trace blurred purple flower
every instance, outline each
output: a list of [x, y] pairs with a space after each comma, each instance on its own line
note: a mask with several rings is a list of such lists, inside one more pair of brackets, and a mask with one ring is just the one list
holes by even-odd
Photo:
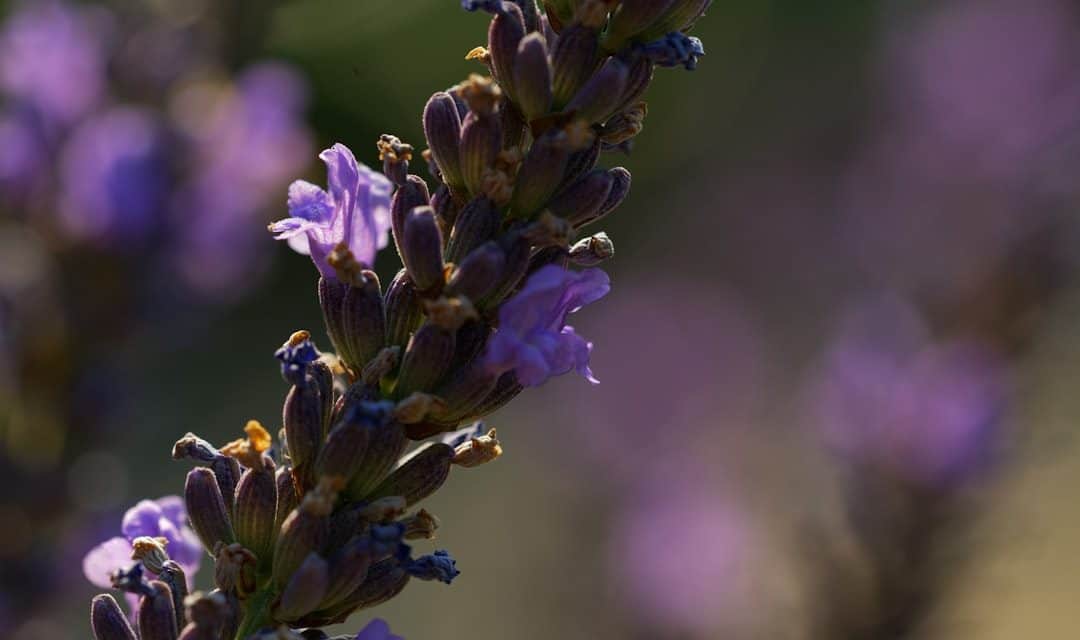
[[189, 86], [176, 97], [171, 109], [177, 125], [190, 141], [194, 173], [189, 184], [180, 190], [175, 207], [179, 233], [175, 236], [171, 261], [184, 281], [202, 294], [229, 294], [242, 279], [250, 278], [263, 262], [258, 239], [250, 230], [272, 197], [291, 177], [304, 169], [311, 151], [311, 137], [302, 119], [307, 96], [302, 78], [289, 67], [275, 63], [261, 63], [241, 73], [233, 87], [203, 83]]
[[1006, 390], [1002, 367], [991, 354], [973, 344], [930, 342], [918, 317], [902, 301], [888, 297], [855, 309], [843, 322], [838, 336], [828, 349], [810, 387], [811, 399], [826, 443], [846, 458], [907, 477], [911, 481], [938, 485], [963, 481], [979, 471], [991, 452], [996, 428], [1006, 403]]
[[549, 378], [575, 370], [591, 382], [597, 383], [588, 364], [592, 345], [576, 334], [572, 327], [566, 325], [567, 316], [584, 306], [600, 299], [610, 291], [610, 281], [606, 272], [595, 268], [577, 272], [549, 264], [531, 275], [523, 288], [500, 307], [498, 329], [489, 343], [484, 356], [486, 366], [495, 373], [514, 371], [520, 383], [526, 386], [538, 386]]
[[33, 184], [46, 165], [47, 159], [45, 151], [40, 142], [39, 136], [31, 117], [26, 113], [13, 112], [0, 114], [0, 191], [9, 194], [22, 194], [32, 190]]
[[709, 472], [700, 468], [692, 470], [683, 459], [680, 469], [665, 477], [641, 484], [615, 519], [609, 562], [619, 594], [638, 616], [653, 628], [666, 630], [671, 636], [714, 637], [722, 625], [731, 623], [747, 572], [752, 539], [746, 517], [708, 480]]
[[354, 640], [404, 640], [401, 636], [393, 635], [388, 624], [383, 619], [374, 619], [361, 630]]
[[858, 151], [843, 194], [846, 240], [866, 270], [889, 287], [953, 296], [979, 286], [1014, 248], [1050, 223], [1055, 208], [1048, 198], [1077, 195], [1075, 176], [1080, 165], [1080, 68], [1075, 63], [1080, 50], [1074, 6], [1066, 0], [952, 0], [903, 16], [889, 15], [877, 92], [884, 100], [870, 117], [877, 124], [865, 147]]
[[328, 279], [337, 279], [334, 270], [327, 262], [326, 258], [336, 245], [345, 243], [358, 261], [370, 266], [374, 264], [375, 253], [389, 242], [390, 217], [389, 208], [392, 185], [384, 176], [357, 162], [352, 152], [342, 144], [336, 144], [331, 148], [323, 151], [319, 157], [327, 164], [329, 192], [301, 179], [289, 186], [288, 203], [290, 217], [269, 226], [276, 239], [286, 239], [293, 250], [311, 256], [321, 274]]
[[67, 124], [75, 121], [95, 106], [104, 95], [105, 73], [105, 54], [100, 26], [91, 10], [73, 8], [57, 1], [25, 2], [7, 20], [0, 34], [0, 91], [9, 98], [40, 112], [50, 123]]
[[139, 536], [164, 537], [168, 542], [166, 550], [172, 560], [176, 561], [184, 570], [190, 583], [198, 569], [203, 555], [202, 546], [189, 524], [182, 500], [179, 496], [166, 496], [155, 501], [143, 500], [127, 511], [123, 518], [121, 528], [122, 536], [112, 538], [100, 544], [88, 552], [83, 560], [83, 571], [86, 578], [94, 585], [104, 588], [111, 588], [110, 574], [120, 568], [125, 568], [133, 564], [131, 542]]
[[60, 196], [59, 215], [66, 230], [76, 238], [129, 250], [146, 240], [160, 222], [160, 212], [167, 197], [170, 181], [167, 148], [160, 125], [151, 112], [133, 108], [117, 107], [92, 116], [75, 130], [61, 151], [60, 164]]

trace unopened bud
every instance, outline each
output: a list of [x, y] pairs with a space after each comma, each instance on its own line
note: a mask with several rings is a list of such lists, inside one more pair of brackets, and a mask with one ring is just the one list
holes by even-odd
[[140, 599], [137, 616], [140, 640], [176, 640], [179, 633], [177, 626], [173, 601], [170, 590], [164, 582], [154, 581], [150, 583], [151, 592]]
[[385, 302], [387, 325], [387, 344], [403, 348], [405, 347], [411, 334], [422, 324], [424, 316], [419, 295], [413, 282], [406, 270], [401, 270], [390, 285], [386, 293]]
[[603, 122], [622, 105], [630, 76], [630, 69], [626, 63], [616, 57], [610, 57], [600, 68], [582, 87], [567, 106], [566, 110], [575, 113], [576, 117], [585, 122], [592, 124]]
[[482, 195], [484, 176], [494, 169], [497, 156], [500, 152], [503, 139], [500, 119], [493, 114], [485, 115], [470, 113], [463, 125], [460, 149], [462, 174], [467, 188], [472, 195]]
[[323, 410], [323, 402], [318, 389], [313, 385], [293, 386], [286, 397], [283, 409], [283, 421], [287, 445], [294, 472], [301, 486], [305, 489], [313, 484], [312, 465], [318, 453], [322, 438]]
[[687, 31], [705, 12], [711, 4], [713, 0], [675, 0], [664, 15], [640, 35], [640, 39], [647, 41], [661, 37], [669, 32]]
[[402, 259], [409, 274], [421, 294], [437, 293], [444, 283], [444, 267], [442, 250], [443, 242], [433, 209], [427, 206], [414, 208], [405, 220]]
[[511, 202], [512, 215], [517, 218], [527, 218], [542, 208], [561, 183], [568, 160], [570, 151], [558, 132], [549, 132], [535, 141], [524, 160], [518, 175], [518, 179]]
[[395, 345], [383, 348], [363, 369], [360, 377], [362, 382], [366, 385], [373, 388], [377, 388], [381, 380], [395, 370], [400, 359], [401, 347]]
[[227, 510], [216, 478], [210, 470], [203, 468], [196, 468], [188, 473], [185, 488], [185, 506], [193, 528], [206, 549], [212, 550], [220, 543], [229, 544], [236, 541]]
[[369, 424], [363, 420], [357, 420], [354, 416], [347, 416], [331, 430], [316, 462], [315, 473], [317, 477], [336, 476], [342, 478], [346, 484], [358, 470], [370, 438]]
[[252, 552], [239, 543], [228, 544], [219, 544], [215, 552], [215, 582], [218, 588], [225, 592], [234, 592], [239, 598], [245, 598], [254, 592], [256, 585], [256, 575], [258, 560]]
[[511, 99], [516, 96], [516, 90], [513, 73], [519, 44], [525, 36], [526, 30], [523, 13], [516, 4], [506, 3], [502, 6], [505, 10], [495, 15], [489, 27], [489, 40], [488, 47], [491, 57], [494, 75]]
[[399, 254], [401, 253], [401, 245], [404, 235], [404, 223], [407, 216], [415, 207], [428, 205], [431, 199], [427, 183], [418, 175], [408, 175], [405, 183], [395, 190], [391, 202], [391, 222], [393, 235]]
[[274, 550], [272, 575], [274, 583], [278, 588], [282, 588], [311, 552], [319, 552], [325, 545], [329, 532], [328, 517], [332, 510], [337, 494], [336, 488], [340, 486], [330, 479], [324, 477], [316, 488], [304, 496], [300, 506], [289, 514], [282, 525]]
[[395, 465], [408, 442], [401, 425], [388, 417], [373, 424], [371, 437], [358, 471], [351, 480], [346, 491], [348, 498], [355, 501], [367, 499], [368, 495], [386, 476]]
[[493, 291], [503, 275], [506, 263], [506, 254], [497, 243], [489, 241], [471, 252], [458, 266], [453, 273], [448, 283], [448, 291], [454, 294], [463, 296], [470, 300], [480, 300]]
[[597, 30], [581, 24], [575, 24], [568, 27], [561, 32], [552, 53], [554, 107], [559, 110], [566, 105], [592, 75], [598, 63], [599, 53], [599, 43]]
[[185, 614], [184, 601], [188, 596], [187, 576], [181, 566], [173, 560], [164, 562], [158, 574], [159, 579], [169, 587], [173, 600], [177, 628], [182, 629], [185, 623], [184, 612]]
[[451, 362], [454, 352], [454, 333], [431, 322], [423, 326], [415, 333], [410, 341], [403, 357], [399, 375], [395, 388], [396, 397], [403, 398], [417, 391], [428, 392], [443, 378]]
[[363, 281], [361, 285], [350, 287], [346, 292], [342, 307], [342, 326], [345, 333], [344, 338], [348, 346], [347, 351], [352, 359], [346, 358], [347, 364], [355, 371], [360, 371], [385, 345], [385, 318], [380, 283], [377, 275], [373, 271], [365, 270], [361, 273]]
[[584, 267], [592, 267], [612, 258], [614, 254], [614, 244], [605, 232], [599, 232], [574, 244], [570, 250], [570, 259], [574, 264]]
[[437, 166], [442, 179], [454, 190], [461, 190], [464, 184], [459, 163], [459, 146], [461, 131], [461, 119], [454, 98], [444, 91], [433, 95], [425, 107], [423, 118], [424, 131], [433, 160]]
[[318, 607], [327, 591], [329, 579], [329, 567], [325, 559], [315, 553], [310, 553], [289, 579], [274, 610], [275, 618], [286, 621], [294, 621]]
[[294, 479], [290, 467], [279, 467], [275, 473], [276, 496], [275, 519], [275, 532], [279, 530], [286, 517], [298, 506], [299, 500]]
[[356, 590], [365, 580], [372, 561], [370, 543], [366, 538], [353, 537], [331, 558], [328, 584], [321, 608], [330, 608], [337, 604]]
[[431, 540], [435, 538], [435, 533], [439, 526], [439, 519], [425, 509], [420, 510], [401, 521], [405, 526], [404, 538], [408, 540]]
[[502, 221], [502, 216], [492, 200], [485, 196], [481, 196], [469, 201], [456, 218], [447, 246], [445, 259], [450, 262], [459, 262], [469, 254], [473, 249], [491, 239], [498, 231]]
[[545, 38], [540, 33], [531, 33], [521, 41], [518, 49], [516, 63], [513, 70], [517, 102], [526, 120], [531, 121], [550, 112], [553, 100], [552, 81], [552, 71], [549, 60], [548, 50]]
[[376, 498], [386, 496], [404, 496], [407, 506], [412, 506], [437, 491], [444, 483], [448, 476], [452, 460], [455, 454], [453, 448], [441, 443], [432, 443], [413, 453], [372, 492], [371, 497]]
[[91, 622], [92, 630], [96, 640], [137, 640], [135, 633], [123, 612], [112, 595], [102, 594], [94, 597], [91, 604]]
[[132, 559], [141, 562], [151, 572], [155, 574], [161, 573], [164, 563], [168, 561], [169, 557], [166, 551], [167, 539], [163, 537], [157, 537], [139, 536], [132, 541]]
[[275, 532], [276, 508], [278, 499], [274, 465], [270, 464], [258, 469], [249, 469], [242, 478], [237, 488], [233, 524], [238, 541], [258, 558], [260, 562], [267, 561], [272, 550]]
[[605, 36], [605, 45], [611, 50], [617, 50], [621, 48], [623, 43], [651, 29], [671, 8], [676, 0], [623, 0], [611, 16]]
[[575, 228], [599, 218], [600, 211], [605, 205], [615, 184], [615, 177], [605, 170], [597, 169], [587, 175], [578, 182], [566, 188], [552, 199], [548, 204], [548, 210], [560, 218], [566, 221]]

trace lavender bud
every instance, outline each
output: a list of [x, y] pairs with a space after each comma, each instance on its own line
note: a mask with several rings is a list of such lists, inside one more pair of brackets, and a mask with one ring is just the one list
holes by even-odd
[[603, 205], [600, 208], [596, 217], [590, 220], [580, 223], [583, 225], [601, 218], [609, 214], [619, 207], [629, 194], [631, 186], [632, 178], [630, 172], [622, 167], [611, 168], [608, 173], [614, 178], [612, 189]]
[[154, 581], [149, 584], [152, 591], [140, 599], [138, 610], [137, 619], [140, 640], [176, 640], [178, 633], [176, 615], [170, 590], [164, 582]]
[[187, 577], [182, 567], [174, 561], [169, 560], [165, 562], [158, 573], [159, 579], [169, 587], [172, 597], [177, 620], [177, 629], [182, 628], [185, 622], [184, 615], [185, 611], [184, 602], [188, 596]]
[[541, 30], [541, 15], [536, 0], [511, 0], [518, 6], [522, 13], [526, 29], [529, 33]]
[[445, 375], [454, 353], [454, 333], [432, 323], [426, 323], [414, 334], [406, 349], [394, 393], [396, 398], [403, 398], [414, 392], [421, 391], [430, 391]]
[[236, 458], [224, 456], [215, 460], [210, 464], [210, 468], [214, 474], [220, 488], [225, 505], [228, 512], [232, 511], [234, 504], [235, 489], [241, 477], [241, 468], [239, 462]]
[[453, 225], [457, 217], [459, 210], [458, 204], [455, 200], [453, 195], [446, 185], [440, 185], [432, 196], [430, 204], [434, 210], [440, 225], [440, 229], [450, 229]]
[[459, 163], [459, 144], [461, 132], [461, 119], [455, 99], [445, 92], [438, 92], [432, 96], [425, 107], [423, 115], [424, 132], [434, 161], [444, 182], [454, 191], [462, 190], [464, 184]]
[[312, 552], [321, 552], [327, 540], [329, 533], [328, 517], [332, 511], [337, 494], [335, 482], [324, 479], [316, 488], [305, 495], [299, 507], [289, 514], [282, 525], [275, 547], [273, 557], [272, 579], [276, 587], [283, 588], [294, 573]]
[[299, 504], [299, 498], [292, 473], [288, 467], [279, 467], [275, 472], [276, 499], [274, 532], [277, 533], [285, 519]]
[[[573, 17], [574, 10], [575, 6], [572, 0], [544, 0], [543, 3], [546, 15], [553, 25], [557, 25], [561, 27], [562, 24], [570, 21]], [[557, 32], [560, 28], [555, 28]]]
[[355, 356], [348, 352], [345, 330], [343, 324], [343, 307], [346, 293], [349, 289], [349, 285], [334, 279], [320, 278], [318, 284], [318, 298], [328, 333], [335, 350], [340, 357], [347, 361], [355, 361]]
[[570, 155], [564, 175], [563, 180], [560, 185], [559, 190], [577, 182], [584, 176], [595, 168], [601, 151], [601, 141], [597, 137], [589, 146], [579, 151], [574, 152]]
[[597, 169], [587, 175], [577, 183], [568, 187], [557, 195], [548, 203], [547, 208], [555, 215], [567, 221], [575, 228], [597, 219], [600, 211], [607, 201], [615, 184], [615, 177], [605, 170]]
[[498, 378], [479, 362], [474, 360], [461, 371], [452, 376], [436, 391], [436, 395], [443, 399], [446, 404], [446, 410], [434, 412], [432, 418], [436, 421], [450, 424], [455, 427], [468, 416], [471, 412], [494, 388]]
[[523, 162], [512, 197], [511, 204], [512, 215], [517, 218], [527, 218], [542, 208], [561, 183], [568, 163], [570, 152], [565, 142], [557, 132], [552, 131], [542, 136], [534, 142]]
[[347, 497], [352, 500], [363, 500], [383, 480], [396, 463], [408, 442], [402, 426], [394, 420], [386, 419], [372, 425], [369, 443], [358, 471], [351, 480], [346, 491]]
[[428, 205], [431, 198], [427, 184], [420, 176], [409, 175], [405, 183], [395, 190], [391, 203], [391, 217], [392, 231], [399, 254], [401, 253], [401, 246], [404, 236], [404, 222], [409, 212], [415, 207]]
[[584, 267], [593, 267], [613, 257], [614, 253], [614, 244], [605, 232], [600, 232], [576, 243], [570, 250], [570, 259], [574, 264]]
[[385, 307], [387, 327], [387, 336], [386, 340], [388, 344], [404, 347], [407, 343], [409, 337], [423, 321], [423, 313], [418, 293], [414, 284], [406, 271], [401, 270], [391, 283], [385, 295]]
[[496, 429], [491, 429], [487, 434], [472, 438], [468, 441], [459, 445], [454, 449], [453, 464], [465, 468], [472, 468], [493, 461], [502, 455], [503, 450], [496, 436]]
[[489, 241], [470, 253], [466, 257], [454, 271], [448, 283], [448, 291], [455, 295], [461, 295], [470, 300], [480, 300], [494, 289], [504, 272], [506, 261], [506, 254], [496, 242]]
[[256, 576], [258, 560], [252, 552], [239, 543], [228, 544], [219, 544], [215, 552], [215, 585], [225, 593], [234, 593], [241, 598], [245, 598], [254, 592], [256, 585]]
[[581, 24], [573, 24], [563, 30], [555, 44], [552, 56], [552, 66], [553, 70], [552, 85], [555, 107], [559, 109], [567, 104], [592, 75], [598, 63], [599, 49], [598, 34], [595, 29]]
[[312, 384], [301, 386], [293, 386], [287, 394], [283, 408], [283, 422], [290, 459], [292, 463], [294, 476], [300, 481], [300, 486], [306, 488], [313, 484], [313, 479], [311, 466], [317, 454], [322, 437], [323, 411], [323, 402], [316, 386]]
[[394, 557], [372, 564], [363, 584], [338, 605], [329, 610], [342, 617], [358, 609], [372, 607], [387, 601], [401, 593], [410, 578], [409, 574], [401, 567], [399, 561]]
[[394, 184], [399, 187], [403, 186], [407, 178], [409, 163], [412, 159], [414, 149], [411, 145], [404, 143], [397, 137], [389, 134], [382, 134], [376, 144], [379, 154], [379, 158], [383, 163], [383, 174]]
[[631, 107], [642, 100], [653, 79], [655, 66], [647, 57], [642, 56], [633, 61], [629, 69], [629, 74], [620, 106], [615, 111], [622, 111]]
[[526, 123], [523, 115], [514, 103], [508, 100], [503, 102], [498, 113], [501, 120], [501, 128], [503, 132], [502, 149], [509, 149], [520, 147], [524, 140], [526, 129]]
[[540, 33], [531, 33], [520, 41], [513, 71], [516, 94], [515, 99], [527, 121], [531, 121], [549, 112], [553, 101], [552, 70], [549, 61], [547, 43]]
[[482, 194], [484, 176], [493, 169], [497, 157], [501, 149], [503, 138], [500, 118], [495, 115], [484, 115], [473, 112], [469, 114], [463, 125], [460, 147], [460, 162], [465, 185], [472, 195]]
[[512, 3], [504, 3], [502, 12], [495, 15], [490, 24], [488, 49], [490, 53], [494, 75], [508, 96], [513, 99], [516, 95], [516, 89], [513, 82], [513, 75], [516, 54], [521, 41], [526, 35], [524, 17], [519, 6]]
[[327, 591], [329, 579], [329, 567], [326, 560], [321, 557], [316, 553], [311, 553], [291, 576], [287, 583], [274, 611], [275, 619], [290, 621], [296, 620], [318, 607]]
[[360, 537], [354, 537], [331, 558], [328, 584], [321, 607], [326, 608], [332, 607], [340, 602], [357, 589], [365, 580], [372, 561], [370, 545], [368, 540]]
[[319, 360], [308, 365], [308, 372], [311, 381], [318, 389], [320, 398], [322, 402], [322, 429], [324, 436], [329, 429], [335, 401], [334, 394], [334, 373], [326, 362]]
[[362, 420], [346, 419], [336, 425], [329, 434], [316, 462], [315, 469], [316, 477], [333, 476], [339, 477], [347, 484], [356, 473], [361, 462], [370, 437], [368, 424]]
[[514, 371], [503, 373], [498, 380], [495, 387], [473, 410], [473, 414], [479, 417], [487, 416], [504, 406], [517, 396], [524, 388], [518, 381]]
[[500, 227], [502, 220], [502, 216], [495, 204], [488, 198], [483, 195], [472, 200], [461, 210], [454, 224], [447, 246], [445, 259], [449, 262], [459, 262], [475, 248], [493, 237]]
[[194, 593], [186, 598], [183, 604], [187, 613], [186, 618], [191, 621], [180, 633], [179, 640], [221, 640], [221, 638], [231, 638], [232, 636], [223, 634], [223, 629], [232, 615], [225, 595], [218, 590], [210, 594]]
[[478, 304], [484, 308], [492, 308], [513, 291], [527, 272], [530, 264], [531, 248], [527, 240], [519, 235], [503, 245], [506, 255], [506, 267], [499, 285]]
[[385, 319], [381, 289], [378, 277], [373, 271], [362, 270], [363, 283], [348, 289], [344, 298], [342, 325], [348, 347], [347, 351], [355, 360], [345, 360], [351, 369], [358, 371], [379, 352], [385, 344]]
[[207, 550], [213, 550], [220, 541], [226, 544], [232, 543], [235, 538], [226, 507], [216, 478], [210, 470], [203, 468], [195, 468], [188, 473], [185, 488], [185, 506], [193, 528]]
[[417, 207], [407, 216], [404, 227], [404, 237], [402, 257], [403, 262], [418, 290], [424, 295], [436, 295], [444, 283], [444, 269], [442, 249], [442, 235], [436, 222], [434, 211], [431, 207]]
[[425, 509], [421, 509], [401, 522], [406, 527], [403, 536], [406, 540], [416, 540], [420, 539], [431, 540], [435, 538], [435, 532], [440, 527], [439, 519]]
[[407, 506], [412, 506], [437, 491], [447, 479], [454, 454], [454, 449], [442, 443], [433, 443], [415, 451], [371, 493], [372, 497], [395, 496], [404, 496]]
[[135, 633], [123, 612], [111, 594], [101, 594], [94, 597], [91, 604], [91, 627], [96, 640], [137, 640]]
[[575, 112], [577, 117], [591, 124], [603, 122], [617, 109], [622, 105], [630, 76], [630, 69], [626, 63], [616, 57], [610, 57], [575, 95], [565, 109], [570, 112]]
[[641, 34], [640, 39], [646, 41], [658, 38], [670, 32], [685, 31], [692, 27], [695, 22], [704, 15], [713, 0], [675, 0], [665, 15], [650, 28]]
[[647, 113], [647, 103], [640, 102], [611, 117], [605, 124], [600, 138], [603, 143], [609, 145], [619, 145], [633, 139], [642, 131]]
[[623, 0], [612, 14], [605, 35], [605, 45], [612, 51], [620, 49], [624, 42], [652, 28], [674, 4], [675, 0]]
[[261, 563], [266, 562], [272, 550], [275, 528], [276, 508], [278, 499], [274, 465], [270, 463], [262, 468], [245, 471], [236, 490], [236, 503], [233, 523], [238, 542], [255, 554]]

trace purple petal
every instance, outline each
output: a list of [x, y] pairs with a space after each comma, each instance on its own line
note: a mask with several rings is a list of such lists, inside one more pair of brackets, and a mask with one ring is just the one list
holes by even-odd
[[176, 495], [172, 495], [159, 498], [155, 502], [161, 510], [164, 517], [178, 527], [186, 526], [187, 520], [186, 509], [182, 498]]
[[402, 637], [391, 634], [389, 625], [383, 619], [374, 619], [357, 634], [355, 640], [404, 640]]
[[142, 500], [126, 512], [123, 518], [121, 530], [123, 534], [129, 541], [140, 536], [160, 536], [160, 522], [164, 515], [161, 508], [154, 502], [150, 500]]
[[287, 203], [289, 212], [291, 217], [313, 222], [328, 222], [333, 212], [333, 204], [328, 193], [319, 187], [304, 180], [296, 180], [289, 186]]
[[89, 551], [83, 560], [83, 572], [86, 578], [94, 585], [101, 588], [112, 588], [110, 574], [118, 569], [132, 564], [131, 554], [132, 550], [130, 542], [122, 537], [114, 537], [100, 544]]

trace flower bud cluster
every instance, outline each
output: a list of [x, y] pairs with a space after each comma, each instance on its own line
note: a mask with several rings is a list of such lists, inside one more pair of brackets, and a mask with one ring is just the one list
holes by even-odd
[[[246, 425], [246, 437], [218, 448], [191, 433], [177, 442], [173, 455], [199, 464], [188, 475], [184, 497], [192, 530], [215, 561], [213, 594], [187, 596], [183, 580], [169, 582], [166, 551], [140, 539], [142, 565], [117, 575], [115, 586], [140, 596], [139, 629], [142, 639], [290, 637], [293, 629], [324, 627], [394, 597], [413, 579], [449, 582], [459, 573], [445, 550], [415, 558], [407, 541], [433, 539], [439, 520], [417, 505], [442, 487], [453, 467], [472, 468], [493, 461], [504, 452], [496, 434], [478, 422], [524, 390], [572, 370], [595, 382], [588, 362], [592, 346], [565, 323], [569, 314], [607, 294], [611, 282], [596, 265], [614, 256], [614, 245], [605, 233], [577, 239], [578, 230], [611, 214], [630, 193], [629, 171], [597, 167], [603, 150], [624, 149], [641, 130], [646, 108], [642, 99], [657, 66], [695, 66], [701, 43], [682, 34], [706, 9], [707, 0], [549, 0], [542, 11], [533, 0], [465, 0], [465, 8], [492, 13], [487, 45], [468, 54], [490, 70], [432, 96], [421, 115], [428, 149], [421, 154], [437, 181], [434, 187], [408, 170], [416, 155], [412, 146], [389, 134], [378, 141], [382, 175], [363, 166], [343, 144], [322, 153], [328, 169], [327, 190], [300, 180], [289, 189], [289, 217], [269, 229], [314, 260], [319, 272], [318, 297], [334, 354], [320, 354], [307, 331], [295, 332], [275, 354], [289, 388], [284, 403], [279, 447], [257, 421]], [[98, 639], [135, 637], [109, 596], [94, 600], [94, 629]], [[375, 253], [392, 239], [404, 266], [385, 287], [372, 269]], [[157, 580], [147, 581], [141, 570], [152, 563]]]

